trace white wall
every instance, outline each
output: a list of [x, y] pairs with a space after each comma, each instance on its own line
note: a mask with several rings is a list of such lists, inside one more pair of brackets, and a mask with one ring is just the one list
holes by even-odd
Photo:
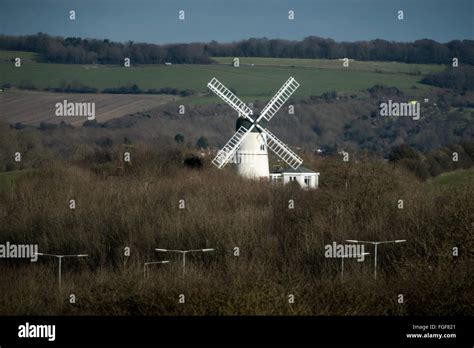
[[[248, 178], [258, 178], [262, 177], [269, 178], [269, 169], [268, 154], [264, 135], [260, 133], [250, 133], [246, 138], [236, 153], [236, 168], [238, 174]], [[261, 145], [264, 145], [264, 150], [261, 149]]]
[[[283, 183], [285, 184], [289, 183], [291, 178], [294, 177], [296, 178], [296, 182], [303, 188], [317, 188], [319, 184], [319, 173], [283, 173]], [[308, 187], [305, 182], [304, 183], [305, 177], [310, 177], [310, 184]]]

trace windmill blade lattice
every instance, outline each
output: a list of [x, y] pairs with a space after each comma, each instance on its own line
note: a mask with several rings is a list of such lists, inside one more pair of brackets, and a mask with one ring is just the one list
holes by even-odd
[[253, 122], [255, 121], [248, 116], [253, 114], [252, 110], [242, 101], [220, 82], [215, 78], [214, 78], [208, 83], [207, 87], [210, 89], [230, 106], [240, 114], [246, 117]]
[[218, 152], [216, 156], [212, 161], [213, 164], [219, 168], [219, 169], [223, 167], [234, 154], [237, 150], [248, 134], [253, 130], [254, 126], [252, 126], [248, 129], [242, 126], [238, 130], [229, 140], [223, 148]]
[[264, 108], [261, 113], [257, 121], [257, 122], [263, 117], [269, 122], [273, 117], [283, 105], [291, 96], [296, 90], [299, 86], [299, 83], [291, 76], [283, 85], [270, 101]]
[[274, 153], [287, 163], [288, 165], [294, 169], [296, 169], [302, 164], [303, 160], [294, 152], [280, 140], [272, 133], [268, 129], [264, 129], [258, 126], [259, 129], [266, 135], [266, 139], [267, 147], [271, 149]]

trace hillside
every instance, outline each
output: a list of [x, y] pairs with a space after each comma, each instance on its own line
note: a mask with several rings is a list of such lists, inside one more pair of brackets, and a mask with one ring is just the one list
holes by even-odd
[[[466, 95], [461, 98], [450, 93], [428, 94], [429, 102], [421, 104], [421, 118], [417, 121], [405, 118], [383, 118], [378, 115], [378, 107], [381, 101], [390, 99], [403, 101], [414, 97], [384, 88], [378, 88], [352, 95], [300, 99], [295, 104], [294, 115], [289, 115], [286, 110], [280, 111], [270, 122], [267, 127], [280, 138], [299, 152], [312, 152], [319, 148], [332, 151], [344, 149], [348, 151], [365, 151], [387, 156], [392, 147], [405, 143], [423, 152], [474, 138], [474, 108], [466, 106], [451, 107], [453, 103], [472, 103], [474, 95]], [[235, 129], [236, 113], [222, 102], [216, 105], [206, 97], [199, 97], [203, 104], [187, 104], [188, 98], [166, 103], [150, 110], [141, 110], [119, 118], [112, 118], [112, 112], [124, 112], [130, 109], [128, 103], [134, 100], [144, 106], [165, 101], [166, 96], [118, 95], [92, 94], [91, 101], [105, 98], [103, 102], [98, 101], [95, 128], [81, 127], [86, 118], [74, 119], [77, 128], [71, 129], [66, 128], [43, 130], [28, 128], [18, 131], [34, 133], [51, 147], [59, 147], [63, 153], [74, 153], [76, 146], [89, 146], [106, 141], [118, 145], [126, 138], [133, 143], [144, 143], [159, 147], [168, 147], [175, 144], [174, 137], [178, 133], [183, 135], [187, 144], [193, 146], [201, 135], [206, 137], [212, 149], [219, 148], [231, 137]], [[34, 109], [28, 103], [36, 100], [37, 110], [47, 111], [40, 101], [57, 98], [57, 94], [40, 92], [7, 91], [5, 96], [12, 92], [20, 94], [26, 103], [10, 103], [16, 107], [9, 108], [4, 117], [12, 124], [19, 122], [38, 126], [40, 119], [33, 117]], [[60, 121], [71, 122], [68, 118], [53, 117], [43, 113], [44, 121], [56, 123]], [[255, 103], [255, 109], [260, 110], [267, 101]], [[179, 104], [186, 105], [185, 114], [179, 114]], [[27, 102], [33, 93], [39, 96]], [[141, 102], [141, 97], [151, 97]], [[70, 98], [73, 94], [64, 96]], [[84, 94], [77, 97], [84, 98]]]
[[[262, 61], [236, 68], [226, 65], [137, 66], [129, 67], [38, 63], [28, 54], [21, 69], [13, 68], [8, 58], [0, 62], [1, 84], [13, 85], [1, 92], [0, 149], [0, 237], [4, 240], [37, 242], [45, 252], [88, 253], [89, 258], [69, 261], [61, 285], [80, 299], [75, 307], [56, 294], [56, 262], [43, 258], [36, 264], [0, 265], [5, 281], [0, 284], [0, 314], [85, 315], [427, 315], [472, 315], [469, 299], [471, 261], [465, 248], [471, 240], [474, 182], [470, 171], [460, 171], [472, 165], [474, 145], [441, 148], [474, 137], [474, 93], [460, 93], [420, 84], [419, 80], [438, 66], [417, 67], [415, 74], [404, 64], [363, 63], [347, 70], [333, 66], [331, 62], [283, 61]], [[266, 126], [305, 159], [304, 165], [321, 173], [319, 189], [314, 191], [247, 180], [238, 176], [229, 166], [219, 171], [209, 161], [235, 131], [236, 112], [206, 91], [206, 84], [214, 75], [259, 111], [290, 74], [302, 84], [289, 103], [295, 107], [292, 115], [285, 106]], [[324, 245], [356, 238], [362, 240], [408, 240], [401, 246], [383, 248], [378, 259], [378, 279], [373, 280], [372, 255], [363, 264], [347, 260], [342, 278], [340, 261], [324, 257]], [[134, 84], [144, 88], [194, 89], [198, 93], [188, 98], [164, 95], [85, 93], [58, 93], [22, 90], [15, 87], [38, 89], [74, 85], [101, 89]], [[97, 118], [94, 122], [54, 125], [54, 103], [62, 99], [97, 102]], [[214, 252], [188, 260], [185, 279], [181, 277], [181, 261], [170, 256], [172, 262], [164, 268], [153, 268], [145, 279], [143, 272], [144, 263], [159, 258], [153, 248], [215, 248]], [[404, 102], [418, 100], [421, 106], [421, 119], [379, 117], [380, 103], [389, 100]], [[393, 147], [404, 143], [424, 151], [437, 150], [433, 156], [406, 151], [412, 158], [384, 161]], [[429, 169], [458, 170], [424, 182], [416, 170], [431, 160]], [[185, 163], [188, 158], [199, 159], [200, 169], [189, 168]], [[196, 140], [205, 136], [211, 148], [197, 148]], [[455, 245], [461, 246], [459, 258], [446, 257]], [[351, 151], [350, 162], [341, 161], [339, 150]], [[186, 308], [176, 301], [178, 292], [186, 294]], [[296, 293], [297, 303], [288, 307], [287, 294]], [[454, 163], [450, 158], [453, 150], [459, 151], [461, 161]], [[400, 305], [395, 298], [400, 292], [409, 300]], [[17, 163], [11, 155], [20, 150], [23, 160]], [[125, 150], [131, 152], [131, 163], [122, 161]], [[67, 204], [71, 198], [78, 202], [73, 211]], [[124, 258], [124, 247], [133, 249], [131, 256]], [[179, 132], [185, 140], [178, 144], [174, 139]], [[289, 209], [289, 199], [297, 203], [294, 209]], [[232, 253], [237, 246], [241, 252], [238, 258]], [[185, 200], [185, 209], [179, 209], [179, 200]], [[179, 105], [185, 106], [185, 114], [179, 114]], [[406, 208], [396, 206], [402, 198]], [[315, 149], [323, 149], [323, 155], [316, 154]]]
[[[101, 93], [50, 93], [9, 89], [0, 94], [2, 105], [2, 120], [11, 124], [22, 122], [28, 125], [37, 125], [43, 122], [56, 123], [64, 121], [80, 127], [85, 119], [71, 119], [54, 117], [54, 102], [65, 99], [96, 101], [98, 129], [70, 131], [93, 142], [105, 137], [118, 144], [126, 137], [132, 141], [150, 143], [161, 146], [174, 143], [174, 136], [179, 133], [184, 135], [187, 143], [194, 144], [199, 137], [205, 136], [213, 149], [222, 146], [233, 133], [236, 113], [207, 89], [206, 84], [214, 75], [247, 103], [253, 102], [258, 113], [289, 76], [295, 77], [301, 85], [289, 102], [295, 107], [295, 114], [290, 116], [284, 108], [269, 126], [274, 133], [289, 144], [308, 152], [321, 148], [333, 151], [337, 149], [368, 151], [386, 156], [392, 147], [406, 143], [422, 151], [428, 151], [474, 137], [474, 93], [459, 93], [422, 84], [420, 80], [444, 69], [441, 65], [416, 65], [388, 62], [351, 62], [347, 69], [337, 60], [242, 58], [240, 68], [231, 67], [229, 58], [217, 58], [219, 64], [207, 65], [143, 65], [126, 68], [113, 65], [81, 65], [38, 63], [33, 53], [20, 53], [25, 62], [21, 68], [15, 68], [9, 58], [19, 53], [3, 51], [0, 56], [0, 85], [33, 89], [56, 88], [62, 91], [66, 85], [79, 90], [86, 87], [101, 89], [135, 85], [142, 90], [171, 88], [177, 91], [192, 90], [198, 93], [175, 102], [176, 96], [138, 94], [134, 95], [113, 95]], [[403, 102], [418, 100], [421, 104], [421, 117], [419, 121], [403, 118], [383, 118], [379, 116], [380, 102], [390, 100]], [[75, 145], [61, 139], [63, 133], [54, 136], [53, 146], [57, 142], [72, 149]], [[185, 107], [185, 114], [179, 114], [178, 109], [181, 104]]]

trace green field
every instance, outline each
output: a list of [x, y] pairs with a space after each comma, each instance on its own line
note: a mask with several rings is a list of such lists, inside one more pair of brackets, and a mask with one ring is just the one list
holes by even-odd
[[34, 62], [37, 58], [37, 54], [32, 52], [18, 51], [1, 51], [0, 49], [0, 61], [3, 62], [9, 62], [13, 59], [17, 58], [17, 57], [21, 58], [22, 62], [22, 63], [27, 62]]
[[444, 173], [431, 180], [431, 183], [442, 187], [457, 186], [461, 186], [466, 184], [470, 182], [474, 182], [474, 170], [458, 170], [455, 171]]
[[[327, 69], [367, 71], [372, 72], [386, 73], [419, 74], [430, 74], [443, 71], [446, 67], [442, 65], [426, 64], [411, 64], [395, 62], [358, 61], [349, 61], [349, 67], [344, 67], [343, 62], [339, 60], [319, 59], [276, 58], [248, 57], [239, 58], [240, 65], [246, 66], [250, 65], [259, 66], [286, 67], [301, 67]], [[232, 65], [234, 57], [213, 57], [212, 59], [219, 64]]]
[[34, 172], [35, 171], [30, 169], [27, 169], [23, 170], [18, 170], [6, 172], [0, 172], [0, 189], [5, 189], [14, 186], [17, 180], [26, 175]]
[[[249, 101], [257, 99], [267, 99], [291, 76], [295, 77], [301, 85], [294, 97], [306, 97], [312, 95], [320, 95], [329, 91], [335, 91], [339, 92], [361, 90], [377, 84], [383, 84], [389, 86], [395, 86], [403, 90], [408, 90], [416, 86], [421, 93], [431, 87], [418, 83], [423, 75], [413, 75], [402, 73], [394, 74], [393, 71], [383, 73], [375, 72], [381, 64], [388, 66], [392, 64], [397, 68], [408, 64], [371, 62], [359, 63], [364, 65], [365, 69], [356, 66], [342, 69], [327, 68], [324, 61], [306, 60], [298, 60], [303, 66], [308, 61], [312, 61], [315, 67], [295, 66], [250, 66], [246, 65], [236, 68], [229, 65], [175, 65], [171, 66], [155, 65], [149, 65], [127, 68], [115, 66], [90, 65], [53, 64], [30, 62], [25, 64], [20, 68], [15, 68], [11, 62], [0, 62], [0, 84], [8, 83], [14, 86], [31, 85], [41, 89], [48, 87], [57, 87], [63, 84], [74, 83], [101, 89], [136, 84], [143, 89], [167, 87], [173, 87], [181, 90], [190, 89], [200, 92], [207, 92], [206, 84], [212, 77], [216, 77], [227, 86], [236, 91], [238, 95]], [[442, 69], [438, 66], [426, 66], [425, 71], [432, 69]], [[263, 61], [276, 61], [264, 57]], [[297, 61], [283, 59], [281, 63], [292, 61]], [[371, 64], [375, 65], [369, 70]]]

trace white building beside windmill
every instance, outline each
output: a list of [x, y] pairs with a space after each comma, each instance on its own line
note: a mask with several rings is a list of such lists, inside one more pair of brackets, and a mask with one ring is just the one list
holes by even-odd
[[301, 166], [296, 170], [290, 167], [284, 168], [280, 170], [270, 173], [269, 176], [270, 181], [276, 183], [281, 183], [286, 184], [294, 182], [298, 183], [302, 188], [309, 189], [313, 189], [319, 187], [319, 177], [320, 173], [315, 172], [305, 167]]
[[[214, 77], [207, 86], [230, 106], [239, 113], [236, 125], [236, 131], [223, 148], [217, 154], [212, 163], [220, 169], [229, 162], [234, 162], [239, 175], [252, 179], [268, 179], [274, 182], [280, 182], [285, 183], [296, 182], [303, 188], [317, 188], [319, 183], [319, 174], [301, 166], [303, 160], [266, 128], [258, 123], [263, 119], [269, 122], [300, 85], [294, 78], [290, 77], [265, 107], [255, 120], [251, 117], [254, 113], [251, 109]], [[269, 170], [268, 148], [288, 164], [289, 168], [271, 174]]]

